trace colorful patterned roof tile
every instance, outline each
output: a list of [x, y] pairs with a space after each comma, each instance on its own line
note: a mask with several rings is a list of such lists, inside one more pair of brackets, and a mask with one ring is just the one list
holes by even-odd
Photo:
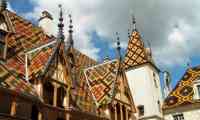
[[132, 67], [146, 63], [149, 61], [147, 56], [143, 41], [142, 40], [139, 32], [135, 30], [132, 34], [132, 35], [129, 41], [127, 50], [125, 55], [124, 62], [124, 68], [127, 69], [131, 68]]
[[[35, 26], [28, 21], [19, 16], [12, 12], [8, 11], [6, 11], [6, 15], [5, 16], [8, 23], [12, 25], [13, 26], [9, 26], [14, 30], [14, 32], [12, 31], [6, 35], [5, 40], [6, 38], [8, 48], [7, 49], [7, 53], [5, 66], [10, 69], [17, 72], [20, 76], [24, 78], [25, 74], [25, 53], [38, 47], [48, 43], [54, 40], [54, 39], [44, 34], [41, 28]], [[47, 48], [40, 50], [39, 50], [34, 53], [38, 55], [34, 57], [31, 55], [28, 56], [30, 65], [29, 66], [29, 74], [30, 78], [39, 71], [43, 69], [43, 67], [47, 61], [49, 56], [50, 56], [52, 49], [52, 47], [47, 47]]]
[[79, 51], [75, 49], [73, 49], [73, 53], [75, 57], [75, 62], [76, 74], [76, 78], [74, 82], [73, 83], [75, 87], [74, 88], [72, 91], [72, 97], [79, 109], [81, 109], [83, 111], [96, 113], [96, 106], [88, 87], [86, 78], [84, 74], [84, 69], [85, 69], [92, 66], [96, 65], [97, 63], [96, 61], [90, 58]]
[[119, 61], [117, 60], [111, 60], [113, 61], [106, 62], [102, 64], [97, 65], [86, 69], [85, 72], [85, 73], [87, 80], [88, 85], [94, 100], [95, 100], [97, 107], [109, 104], [111, 102], [114, 95], [115, 85], [117, 77], [119, 66]]
[[[197, 101], [193, 99], [194, 93], [193, 87], [194, 83], [195, 80], [200, 77], [200, 67], [198, 66], [199, 67], [190, 68], [188, 69], [181, 79], [177, 84], [175, 87], [165, 100], [164, 99], [163, 109], [168, 109], [178, 107], [183, 105], [192, 104], [196, 102], [197, 102]], [[199, 100], [198, 102], [200, 102]]]
[[32, 85], [23, 80], [18, 76], [17, 75], [17, 74], [13, 72], [15, 71], [11, 71], [7, 70], [1, 63], [0, 68], [0, 87], [2, 87], [10, 90], [13, 91], [14, 95], [22, 94], [26, 95], [30, 97], [30, 95], [34, 97], [40, 98], [39, 97], [39, 96]]

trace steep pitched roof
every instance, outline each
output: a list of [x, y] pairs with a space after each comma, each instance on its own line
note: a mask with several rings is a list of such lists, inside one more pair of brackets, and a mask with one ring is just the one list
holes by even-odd
[[92, 67], [88, 68], [85, 70], [85, 74], [87, 78], [87, 82], [92, 95], [93, 95], [93, 99], [95, 100], [97, 107], [109, 104], [111, 102], [114, 95], [115, 84], [116, 82], [118, 72], [118, 68], [119, 64], [118, 60], [112, 60], [114, 61], [109, 61]]
[[[5, 67], [9, 68], [11, 71], [15, 71], [18, 75], [19, 74], [23, 79], [25, 75], [25, 66], [24, 68], [25, 62], [25, 53], [33, 49], [48, 43], [54, 40], [54, 39], [50, 37], [43, 33], [42, 29], [33, 25], [33, 24], [19, 16], [12, 12], [6, 10], [3, 14], [6, 19], [7, 24], [10, 29], [10, 30], [6, 36], [7, 50], [7, 54], [6, 58]], [[52, 48], [48, 49], [45, 49], [39, 50], [30, 56], [29, 57], [29, 61], [30, 65], [29, 66], [29, 73], [30, 79], [34, 73], [35, 74], [42, 69], [44, 65], [47, 61], [49, 56], [50, 56], [52, 49], [51, 51]]]
[[192, 68], [187, 69], [187, 70], [181, 79], [177, 84], [175, 87], [165, 100], [164, 99], [163, 109], [168, 109], [178, 107], [183, 105], [192, 104], [196, 102], [200, 102], [200, 101], [197, 101], [193, 99], [194, 94], [193, 85], [195, 80], [199, 77], [200, 77], [200, 66]]
[[[7, 57], [6, 61], [1, 61], [5, 68], [9, 70], [9, 73], [15, 73], [17, 76], [13, 76], [10, 74], [6, 74], [2, 72], [0, 74], [3, 75], [1, 84], [5, 85], [6, 81], [12, 82], [13, 81], [20, 82], [24, 83], [25, 73], [25, 53], [56, 40], [54, 37], [50, 37], [43, 33], [42, 29], [34, 25], [30, 22], [14, 13], [6, 10], [3, 14], [6, 20], [9, 30], [6, 39], [8, 48], [7, 51]], [[96, 61], [83, 54], [76, 49], [73, 49], [69, 52], [72, 52], [75, 59], [76, 79], [72, 82], [76, 83], [76, 87], [71, 91], [71, 96], [73, 101], [80, 110], [90, 112], [96, 112], [96, 109], [93, 100], [89, 91], [86, 83], [86, 79], [82, 70], [97, 63]], [[33, 79], [39, 77], [48, 71], [53, 72], [51, 68], [53, 64], [47, 64], [51, 61], [55, 62], [55, 59], [52, 57], [55, 57], [54, 51], [56, 47], [56, 44], [53, 44], [38, 50], [37, 50], [28, 55], [28, 59], [29, 79]], [[59, 46], [63, 50], [65, 49], [63, 44]], [[65, 54], [63, 57], [67, 57]], [[20, 79], [16, 79], [16, 77], [19, 78]], [[30, 90], [30, 94], [32, 94]], [[14, 86], [11, 87], [14, 88]], [[10, 86], [5, 86], [8, 87]], [[33, 90], [34, 92], [34, 87]]]
[[127, 69], [132, 68], [132, 67], [146, 63], [149, 61], [144, 45], [144, 44], [141, 37], [139, 32], [136, 29], [132, 34], [129, 40], [128, 47], [125, 55], [124, 62], [124, 68]]
[[96, 108], [95, 103], [89, 90], [85, 75], [84, 74], [84, 69], [92, 66], [97, 64], [98, 63], [94, 60], [85, 55], [79, 51], [75, 49], [73, 49], [73, 53], [75, 57], [75, 68], [76, 74], [75, 78], [73, 82], [74, 89], [72, 89], [72, 98], [75, 103], [79, 109], [81, 109], [83, 111], [96, 113]]
[[87, 79], [87, 83], [89, 87], [89, 89], [95, 102], [97, 106], [97, 107], [101, 107], [105, 105], [109, 105], [112, 101], [117, 99], [118, 100], [123, 102], [124, 103], [129, 104], [133, 111], [135, 111], [135, 107], [134, 104], [130, 91], [128, 84], [123, 68], [123, 66], [120, 66], [120, 64], [119, 60], [115, 59], [115, 60], [108, 61], [98, 65], [90, 67], [86, 69], [85, 70], [85, 75]]
[[0, 87], [7, 89], [8, 89], [14, 93], [12, 94], [16, 96], [20, 94], [21, 94], [25, 95], [29, 97], [34, 97], [40, 99], [39, 96], [33, 86], [27, 82], [23, 80], [18, 76], [17, 75], [19, 74], [14, 73], [16, 72], [10, 71], [8, 69], [7, 70], [3, 64], [0, 64]]

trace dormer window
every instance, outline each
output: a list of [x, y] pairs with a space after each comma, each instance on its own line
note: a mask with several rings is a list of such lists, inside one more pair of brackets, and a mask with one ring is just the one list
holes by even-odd
[[8, 29], [5, 19], [3, 15], [0, 15], [0, 30], [7, 31], [8, 31]]
[[200, 99], [200, 77], [198, 77], [194, 82], [194, 87], [193, 85], [194, 89], [194, 99]]
[[6, 59], [6, 45], [5, 40], [6, 32], [1, 30], [0, 31], [0, 59]]

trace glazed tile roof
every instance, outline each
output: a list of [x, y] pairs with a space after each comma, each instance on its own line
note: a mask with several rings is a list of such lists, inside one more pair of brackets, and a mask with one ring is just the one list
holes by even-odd
[[164, 99], [163, 109], [168, 109], [173, 108], [184, 105], [191, 104], [197, 102], [197, 101], [193, 99], [194, 92], [193, 89], [193, 85], [195, 80], [200, 77], [200, 67], [198, 66], [199, 67], [190, 68], [188, 69], [181, 79], [177, 84], [175, 87], [165, 100]]
[[118, 72], [119, 64], [118, 60], [111, 60], [113, 61], [106, 62], [92, 67], [88, 68], [85, 70], [85, 74], [87, 79], [87, 84], [88, 82], [89, 89], [91, 92], [94, 100], [95, 100], [97, 107], [109, 104], [111, 101], [113, 97], [115, 86], [116, 81]]
[[22, 94], [26, 95], [30, 97], [30, 95], [34, 97], [38, 97], [39, 98], [37, 93], [31, 84], [30, 84], [23, 80], [18, 76], [17, 75], [17, 74], [12, 71], [7, 70], [1, 63], [0, 66], [0, 87], [2, 87], [10, 90], [14, 92], [13, 93], [17, 96], [18, 94]]
[[84, 69], [95, 65], [98, 63], [96, 61], [83, 54], [79, 51], [75, 49], [74, 48], [73, 53], [75, 57], [76, 71], [76, 78], [74, 82], [74, 89], [72, 91], [72, 96], [74, 102], [75, 100], [76, 105], [83, 111], [91, 112], [96, 113], [96, 108], [95, 103], [89, 90], [85, 75], [84, 74]]
[[139, 32], [136, 29], [132, 34], [129, 41], [127, 50], [125, 55], [124, 62], [124, 68], [127, 69], [128, 69], [135, 66], [143, 64], [148, 62], [148, 58], [145, 50], [144, 44], [141, 37]]
[[[7, 59], [5, 65], [8, 68], [12, 70], [17, 72], [21, 77], [24, 77], [25, 71], [25, 66], [24, 68], [25, 62], [25, 53], [28, 51], [43, 45], [52, 41], [53, 40], [49, 36], [45, 35], [41, 29], [41, 28], [35, 26], [26, 20], [18, 16], [14, 13], [6, 10], [5, 17], [7, 17], [7, 22], [8, 22], [13, 26], [8, 26], [14, 30], [14, 32], [12, 31], [6, 36], [6, 40], [8, 44], [7, 55]], [[30, 65], [29, 66], [29, 73], [30, 79], [34, 73], [35, 74], [42, 69], [48, 58], [51, 53], [51, 48], [49, 49], [45, 49], [39, 50], [37, 51], [33, 54], [28, 56]], [[36, 54], [38, 55], [34, 57], [34, 54]]]
[[[33, 24], [12, 12], [8, 11], [7, 11], [2, 15], [4, 15], [9, 26], [9, 34], [7, 34], [6, 38], [7, 44], [8, 42], [7, 58], [6, 62], [2, 61], [5, 68], [10, 70], [11, 73], [15, 73], [16, 75], [11, 77], [11, 75], [10, 74], [6, 74], [3, 79], [4, 82], [9, 81], [11, 82], [12, 80], [23, 83], [25, 78], [25, 52], [27, 52], [46, 44], [54, 40], [55, 40], [55, 38], [47, 36], [47, 35], [43, 33], [42, 29], [38, 27], [33, 25]], [[72, 49], [73, 53], [75, 57], [76, 71], [76, 75], [77, 79], [74, 80], [77, 85], [72, 92], [72, 98], [73, 100], [76, 104], [82, 111], [95, 112], [96, 112], [96, 110], [95, 105], [88, 89], [88, 87], [86, 83], [86, 79], [84, 75], [83, 70], [84, 69], [91, 66], [96, 64], [97, 62], [75, 49]], [[46, 66], [49, 61], [49, 59], [53, 56], [53, 52], [55, 47], [55, 44], [49, 46], [36, 51], [28, 55], [28, 59], [29, 79], [33, 79], [39, 77], [45, 72]], [[16, 76], [20, 79], [15, 79]]]

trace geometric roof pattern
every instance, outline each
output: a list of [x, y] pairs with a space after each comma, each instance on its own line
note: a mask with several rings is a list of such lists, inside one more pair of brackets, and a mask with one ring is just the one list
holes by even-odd
[[145, 49], [144, 44], [141, 37], [139, 32], [136, 30], [135, 29], [132, 33], [132, 34], [129, 41], [127, 50], [126, 51], [125, 57], [123, 62], [124, 66], [124, 69], [128, 69], [135, 66], [143, 64], [147, 62], [148, 62], [148, 57], [147, 57]]
[[13, 94], [17, 96], [17, 95], [21, 94], [31, 97], [29, 96], [38, 97], [38, 95], [36, 91], [32, 85], [23, 80], [19, 77], [15, 73], [8, 70], [1, 64], [0, 65], [0, 87], [2, 87], [10, 90], [14, 93]]
[[109, 104], [111, 101], [113, 97], [113, 94], [117, 77], [119, 66], [119, 61], [117, 60], [113, 60], [111, 61], [110, 61], [88, 68], [85, 70], [85, 74], [87, 79], [87, 84], [88, 82], [89, 89], [97, 106], [98, 107]]
[[73, 54], [75, 57], [75, 68], [76, 74], [75, 78], [73, 82], [73, 88], [75, 89], [72, 89], [72, 96], [71, 96], [73, 100], [77, 106], [77, 107], [83, 111], [96, 113], [96, 106], [91, 94], [88, 88], [87, 82], [86, 78], [84, 74], [84, 69], [95, 65], [97, 64], [97, 62], [79, 51], [75, 49], [73, 49]]
[[187, 70], [181, 79], [177, 84], [173, 90], [172, 90], [168, 96], [164, 101], [163, 105], [163, 109], [168, 109], [184, 105], [196, 103], [194, 102], [200, 102], [200, 101], [197, 101], [193, 99], [194, 94], [193, 85], [195, 80], [200, 77], [200, 66], [198, 66], [196, 67], [187, 69]]
[[[4, 75], [1, 80], [6, 81], [1, 84], [7, 85], [5, 82], [8, 81], [15, 84], [14, 81], [19, 82], [26, 83], [25, 78], [25, 52], [31, 51], [49, 43], [56, 40], [56, 38], [46, 35], [40, 27], [35, 26], [30, 22], [14, 13], [7, 10], [1, 12], [4, 16], [9, 29], [6, 35], [5, 39], [8, 47], [7, 52], [6, 61], [0, 61], [8, 72], [0, 72], [0, 75]], [[95, 105], [91, 96], [91, 93], [89, 92], [87, 82], [83, 72], [85, 68], [95, 65], [97, 62], [73, 48], [72, 52], [75, 58], [76, 79], [72, 82], [77, 84], [71, 92], [71, 96], [77, 107], [83, 111], [92, 112], [96, 112]], [[55, 59], [51, 57], [53, 57], [55, 48], [57, 44], [53, 44], [48, 46], [41, 49], [35, 51], [28, 55], [28, 67], [29, 79], [39, 78], [45, 72], [47, 64], [49, 63], [49, 59], [52, 58], [51, 61], [55, 62]], [[58, 51], [61, 56], [65, 50], [63, 43], [59, 46], [61, 51]], [[55, 72], [51, 70], [53, 69], [48, 69], [48, 73]], [[7, 87], [11, 88], [15, 91], [14, 87]], [[16, 74], [13, 77], [12, 74]], [[28, 90], [31, 94], [33, 93]], [[33, 89], [32, 91], [34, 91], [34, 87]], [[58, 59], [61, 60], [61, 58]], [[55, 67], [55, 65], [52, 66]]]
[[[25, 75], [25, 66], [24, 68], [25, 62], [25, 53], [28, 51], [48, 43], [54, 40], [55, 39], [51, 38], [43, 33], [42, 29], [38, 27], [33, 25], [33, 24], [19, 16], [14, 13], [7, 10], [2, 13], [6, 19], [5, 19], [11, 30], [12, 27], [12, 31], [9, 31], [5, 38], [6, 38], [7, 44], [7, 53], [5, 67], [9, 68], [11, 70], [17, 72], [23, 79]], [[48, 48], [35, 52], [35, 56], [33, 55], [28, 57], [28, 60], [30, 64], [29, 67], [29, 74], [30, 78], [39, 71], [43, 69], [43, 67], [47, 61], [50, 54], [51, 54], [52, 48], [46, 49]]]

